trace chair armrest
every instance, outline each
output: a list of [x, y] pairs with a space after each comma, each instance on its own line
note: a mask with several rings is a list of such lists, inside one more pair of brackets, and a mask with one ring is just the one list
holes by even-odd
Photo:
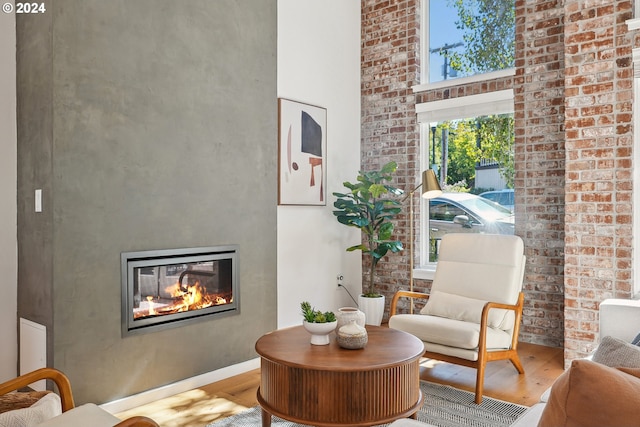
[[35, 382], [48, 379], [53, 381], [57, 385], [62, 407], [62, 413], [75, 407], [70, 382], [68, 378], [60, 371], [53, 368], [41, 368], [0, 384], [0, 395], [26, 387]]
[[513, 305], [500, 303], [491, 302], [487, 302], [484, 306], [483, 308], [482, 317], [487, 317], [490, 309], [503, 309], [516, 311], [520, 308], [520, 304]]
[[428, 299], [430, 295], [425, 293], [418, 292], [404, 291], [397, 291], [394, 295], [391, 302], [390, 309], [390, 317], [396, 314], [398, 300], [402, 297], [414, 298], [423, 299]]
[[489, 326], [488, 323], [488, 317], [490, 309], [503, 309], [515, 311], [514, 327], [512, 337], [512, 349], [516, 349], [517, 345], [520, 325], [524, 303], [524, 293], [520, 291], [516, 305], [514, 305], [492, 302], [488, 302], [484, 305], [481, 316], [480, 331], [480, 337], [479, 342], [481, 348], [486, 348], [486, 331]]
[[515, 311], [517, 316], [516, 321], [520, 320], [518, 314], [521, 315], [523, 307], [524, 295], [522, 291], [519, 294], [517, 303], [514, 305], [492, 302], [488, 302], [484, 305], [481, 316], [481, 329], [487, 327], [488, 327], [488, 317], [490, 309], [503, 309]]
[[122, 421], [113, 427], [159, 427], [159, 425], [153, 420], [147, 417], [141, 416], [135, 416]]

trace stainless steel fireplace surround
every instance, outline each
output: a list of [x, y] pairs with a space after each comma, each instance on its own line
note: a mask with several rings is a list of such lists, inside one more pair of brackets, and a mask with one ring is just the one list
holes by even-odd
[[238, 245], [234, 245], [130, 252], [121, 252], [122, 298], [122, 336], [144, 333], [180, 326], [190, 323], [238, 313], [240, 309], [238, 270]]

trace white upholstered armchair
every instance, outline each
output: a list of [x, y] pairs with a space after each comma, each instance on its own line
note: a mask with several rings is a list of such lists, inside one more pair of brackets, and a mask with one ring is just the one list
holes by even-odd
[[[425, 357], [476, 368], [477, 372], [475, 402], [481, 404], [483, 388], [485, 366], [488, 361], [509, 359], [520, 374], [524, 372], [517, 353], [518, 336], [523, 307], [522, 286], [525, 262], [523, 241], [518, 236], [468, 233], [446, 234], [441, 241], [439, 259], [430, 293], [426, 294], [416, 292], [398, 291], [392, 300], [389, 327], [413, 334], [425, 342]], [[396, 314], [398, 302], [401, 297], [426, 298], [427, 302], [418, 314]]]

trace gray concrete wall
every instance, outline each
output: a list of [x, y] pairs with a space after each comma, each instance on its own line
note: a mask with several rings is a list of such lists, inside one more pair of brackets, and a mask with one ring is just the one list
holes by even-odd
[[[52, 233], [53, 221], [52, 198], [53, 103], [52, 94], [52, 14], [49, 8], [47, 13], [31, 15], [16, 15], [16, 65], [17, 115], [17, 192], [18, 280], [18, 315], [34, 322], [45, 325], [50, 336], [53, 332], [53, 297]], [[43, 212], [36, 213], [34, 209], [35, 189], [41, 189], [43, 193]], [[47, 364], [52, 367], [53, 339], [47, 339]]]
[[[228, 0], [179, 2], [164, 0], [130, 1], [60, 0], [48, 4], [49, 27], [32, 33], [19, 30], [19, 50], [36, 36], [51, 39], [18, 57], [18, 73], [44, 62], [51, 84], [36, 93], [28, 90], [31, 80], [18, 85], [19, 103], [51, 109], [52, 121], [44, 121], [22, 139], [20, 199], [28, 206], [28, 197], [39, 184], [34, 168], [44, 162], [45, 213], [32, 215], [19, 229], [21, 278], [19, 293], [42, 297], [41, 307], [19, 298], [19, 313], [52, 327], [52, 364], [70, 376], [77, 402], [105, 402], [253, 358], [255, 339], [276, 326], [276, 164], [277, 152], [276, 63], [276, 0], [243, 2]], [[241, 314], [123, 339], [120, 332], [120, 251], [239, 244], [240, 256]], [[17, 27], [28, 28], [40, 17], [20, 16]], [[51, 288], [52, 314], [47, 316], [47, 288]], [[31, 249], [43, 260], [44, 268], [28, 256]], [[39, 236], [52, 245], [36, 248]], [[39, 145], [50, 134], [49, 151]]]
[[2, 154], [0, 158], [0, 220], [0, 269], [3, 278], [0, 284], [0, 291], [2, 295], [0, 302], [0, 342], [4, 343], [0, 356], [0, 383], [16, 376], [17, 370], [17, 329], [16, 324], [17, 302], [17, 245], [16, 226], [17, 208], [16, 204], [17, 196], [16, 180], [17, 176], [17, 153], [16, 104], [16, 37], [15, 14], [1, 13], [0, 18], [0, 149]]

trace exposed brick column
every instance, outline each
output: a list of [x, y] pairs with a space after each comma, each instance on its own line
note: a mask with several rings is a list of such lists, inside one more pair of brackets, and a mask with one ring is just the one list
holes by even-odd
[[[364, 170], [377, 169], [392, 159], [398, 163], [397, 179], [393, 184], [408, 191], [414, 187], [419, 175], [419, 132], [416, 124], [415, 99], [412, 87], [418, 83], [419, 67], [418, 59], [419, 45], [419, 0], [362, 0], [362, 79], [361, 84], [362, 106], [362, 128], [361, 163]], [[390, 299], [399, 287], [408, 288], [409, 242], [409, 209], [407, 200], [406, 208], [396, 221], [395, 237], [402, 241], [406, 248], [402, 253], [389, 255], [379, 263], [376, 272], [377, 289], [387, 297], [387, 308]], [[366, 280], [368, 267], [363, 265], [363, 280]], [[385, 319], [389, 316], [386, 310]]]
[[524, 341], [557, 347], [563, 346], [563, 312], [564, 212], [564, 170], [565, 166], [564, 125], [563, 1], [517, 0], [516, 5], [516, 75], [514, 84], [515, 104], [515, 159], [516, 233], [524, 239], [527, 259], [524, 286], [526, 296], [521, 336]]
[[[525, 280], [527, 306], [522, 333], [525, 341], [562, 347], [563, 333], [562, 290], [564, 174], [563, 93], [564, 77], [562, 73], [562, 6], [556, 1], [543, 2], [517, 1], [517, 86], [512, 78], [503, 78], [484, 83], [477, 83], [424, 92], [414, 96], [409, 87], [417, 83], [419, 70], [417, 61], [419, 26], [418, 2], [362, 1], [362, 168], [378, 167], [390, 159], [399, 163], [398, 186], [411, 188], [418, 178], [418, 131], [415, 121], [415, 103], [444, 99], [513, 88], [516, 95], [516, 196], [520, 205], [517, 209], [517, 233], [524, 238], [530, 262]], [[401, 255], [390, 256], [381, 263], [378, 276], [382, 287], [389, 298], [397, 288], [408, 286], [408, 251]], [[399, 218], [396, 235], [408, 246], [408, 227], [406, 214]], [[429, 289], [429, 282], [416, 280], [416, 290]], [[541, 95], [544, 99], [534, 102]]]
[[594, 348], [598, 337], [598, 308], [601, 301], [609, 297], [631, 298], [632, 290], [632, 106], [633, 94], [632, 39], [624, 22], [632, 17], [632, 0], [604, 0], [593, 2], [565, 0], [565, 46], [566, 166], [565, 332], [565, 361], [580, 357]]

